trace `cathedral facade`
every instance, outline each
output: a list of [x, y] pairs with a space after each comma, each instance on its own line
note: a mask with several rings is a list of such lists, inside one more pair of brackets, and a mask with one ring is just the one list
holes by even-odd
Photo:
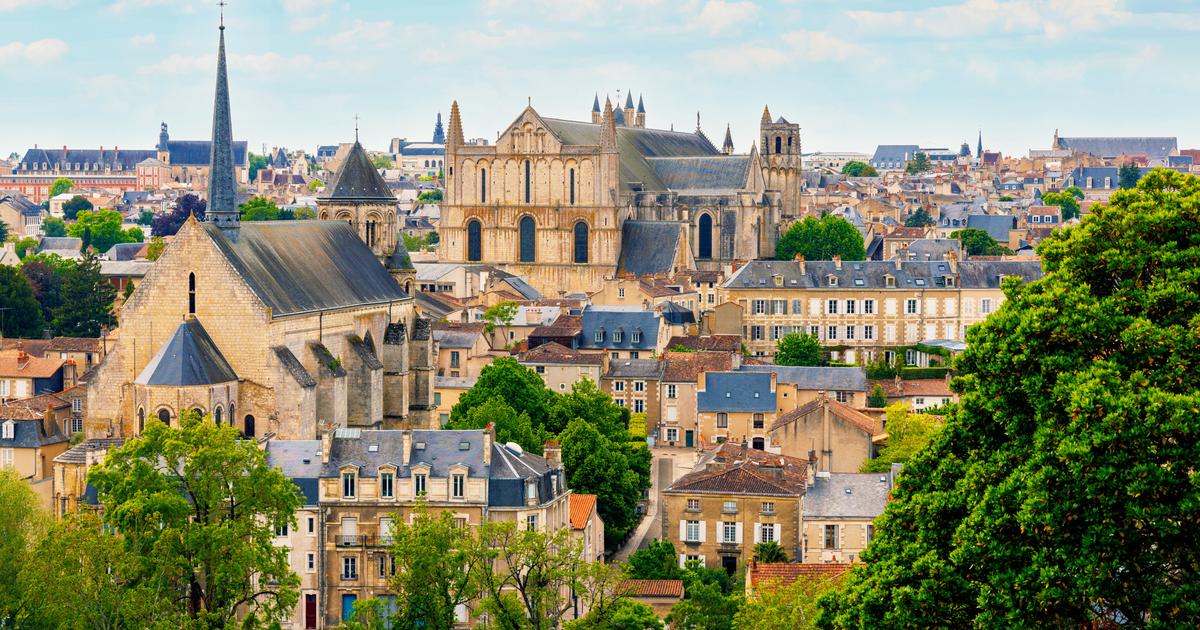
[[719, 151], [700, 130], [681, 132], [646, 127], [646, 110], [640, 97], [636, 109], [630, 96], [619, 110], [595, 98], [589, 122], [544, 117], [529, 105], [500, 136], [495, 145], [474, 146], [463, 143], [463, 124], [457, 101], [452, 105], [446, 144], [446, 194], [442, 206], [440, 259], [446, 262], [493, 264], [523, 276], [543, 293], [595, 291], [607, 276], [665, 274], [683, 268], [718, 268], [725, 264], [773, 255], [781, 217], [799, 214], [800, 144], [799, 127], [765, 111], [761, 131], [765, 150], [734, 155], [730, 138]]

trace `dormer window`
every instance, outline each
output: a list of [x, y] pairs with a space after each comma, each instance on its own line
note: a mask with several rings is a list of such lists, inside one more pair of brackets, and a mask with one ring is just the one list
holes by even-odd
[[526, 500], [536, 502], [538, 497], [537, 489], [537, 485], [535, 480], [526, 480]]
[[635, 329], [632, 333], [631, 339], [632, 343], [637, 344], [641, 342], [641, 331]]
[[2, 439], [9, 440], [14, 439], [15, 431], [15, 421], [9, 420], [4, 422], [2, 426]]
[[623, 335], [622, 330], [618, 329], [613, 332], [612, 339], [613, 343], [621, 343]]
[[596, 330], [594, 337], [595, 343], [600, 344], [598, 343], [603, 343], [604, 339], [604, 332], [603, 328]]
[[895, 288], [896, 284], [896, 280], [894, 276], [889, 275], [885, 277], [885, 286], [888, 288]]
[[773, 277], [774, 285], [777, 287], [782, 287], [784, 284], [784, 280], [783, 276], [779, 274], [776, 274], [771, 277]]
[[833, 287], [838, 287], [838, 280], [837, 276], [831, 275], [828, 278], [828, 286]]

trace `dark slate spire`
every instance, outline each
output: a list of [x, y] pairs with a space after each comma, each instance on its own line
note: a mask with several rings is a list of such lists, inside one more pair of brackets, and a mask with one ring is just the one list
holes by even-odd
[[734, 147], [729, 124], [727, 124], [727, 128], [723, 145], [722, 149], [722, 153], [728, 155], [732, 155], [734, 152]]
[[445, 144], [445, 137], [440, 111], [438, 113], [432, 142], [435, 144]]
[[980, 129], [977, 149], [977, 153], [976, 157], [981, 160], [983, 151], [981, 130]]
[[625, 109], [633, 109], [634, 107], [632, 99], [632, 95], [631, 90], [627, 92], [627, 98], [625, 106]]
[[637, 108], [637, 113], [644, 114], [645, 112], [644, 104], [641, 93], [639, 97]]
[[594, 98], [594, 102], [592, 112], [597, 113], [601, 112], [600, 105], [598, 99], [598, 91]]
[[234, 158], [227, 76], [224, 31], [223, 21], [220, 30], [215, 97], [214, 104], [206, 221], [217, 224], [230, 239], [236, 239], [239, 225], [239, 212], [236, 201], [236, 186], [234, 172]]
[[395, 202], [394, 196], [374, 165], [362, 145], [356, 140], [326, 191], [321, 195], [322, 199], [337, 201], [386, 203], [391, 204]]

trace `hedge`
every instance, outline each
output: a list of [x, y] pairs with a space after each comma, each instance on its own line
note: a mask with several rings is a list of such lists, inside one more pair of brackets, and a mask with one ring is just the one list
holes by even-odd
[[910, 380], [923, 379], [944, 379], [951, 369], [947, 367], [906, 367], [901, 370], [900, 375], [902, 379]]

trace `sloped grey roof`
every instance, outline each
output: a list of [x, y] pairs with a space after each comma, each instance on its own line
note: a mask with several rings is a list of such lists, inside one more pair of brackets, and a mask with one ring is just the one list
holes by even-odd
[[986, 232], [994, 239], [1002, 244], [1007, 243], [1009, 236], [1009, 230], [1016, 228], [1016, 217], [1009, 215], [994, 215], [972, 214], [967, 217], [967, 227], [976, 229], [980, 229]]
[[140, 242], [134, 243], [118, 243], [113, 245], [104, 255], [111, 261], [129, 261], [134, 259], [136, 255], [147, 244]]
[[[322, 465], [320, 474], [321, 478], [337, 478], [340, 468], [348, 464], [357, 466], [359, 476], [377, 477], [379, 466], [389, 464], [397, 466], [399, 478], [411, 476], [411, 466], [420, 463], [428, 464], [434, 477], [447, 477], [450, 465], [461, 464], [466, 465], [471, 476], [487, 475], [487, 467], [483, 461], [483, 430], [425, 430], [413, 431], [409, 466], [403, 466], [403, 430], [376, 430], [338, 429], [333, 439], [329, 463]], [[460, 442], [467, 442], [467, 450], [460, 450]], [[423, 443], [424, 449], [417, 449]]]
[[238, 241], [232, 242], [213, 224], [203, 224], [213, 241], [255, 293], [278, 316], [403, 300], [409, 298], [351, 227], [345, 221], [304, 221], [244, 222], [240, 225]]
[[[837, 276], [840, 287], [887, 289], [886, 276], [895, 278], [895, 289], [933, 288], [945, 286], [945, 277], [951, 274], [950, 263], [939, 261], [902, 261], [898, 270], [895, 261], [873, 261], [843, 262], [839, 271], [833, 261], [806, 261], [805, 273], [801, 273], [799, 263], [795, 261], [751, 261], [744, 265], [723, 285], [727, 288], [757, 288], [778, 291], [773, 282], [773, 275], [781, 275], [785, 288], [796, 289], [827, 288], [829, 275]], [[999, 286], [999, 276], [1019, 276], [1030, 282], [1043, 276], [1040, 261], [1005, 260], [1001, 261], [972, 260], [958, 263], [959, 286], [963, 288], [994, 288]]]
[[866, 391], [867, 381], [865, 370], [860, 367], [818, 367], [762, 365], [741, 365], [740, 371], [752, 372], [775, 373], [777, 382], [791, 384], [802, 390], [847, 391]]
[[394, 249], [387, 261], [387, 270], [410, 270], [414, 269], [411, 257], [404, 244], [403, 238], [398, 238]]
[[[620, 157], [620, 190], [624, 193], [632, 192], [631, 182], [641, 182], [645, 191], [666, 191], [665, 187], [645, 158], [664, 157], [708, 156], [718, 155], [719, 151], [702, 134], [619, 126], [617, 130], [617, 146]], [[550, 129], [565, 145], [599, 146], [602, 125], [551, 118], [542, 118]], [[615, 109], [614, 116], [620, 111]]]
[[670, 273], [677, 256], [680, 244], [680, 223], [665, 221], [652, 221], [626, 220], [622, 225], [622, 241], [617, 267], [617, 274], [632, 274], [636, 276]]
[[879, 162], [897, 162], [902, 163], [911, 160], [920, 149], [919, 145], [878, 145], [870, 161], [873, 165]]
[[269, 465], [278, 469], [299, 487], [306, 505], [317, 505], [319, 497], [318, 484], [321, 468], [321, 440], [271, 440], [266, 445], [266, 458]]
[[621, 379], [629, 378], [660, 379], [663, 372], [663, 364], [655, 359], [626, 359], [611, 361], [606, 377]]
[[43, 237], [40, 243], [39, 251], [47, 251], [51, 250], [60, 251], [64, 250], [77, 252], [81, 250], [82, 246], [82, 239], [75, 237]]
[[907, 246], [908, 257], [913, 260], [945, 260], [947, 255], [952, 253], [960, 260], [962, 259], [961, 242], [956, 239], [927, 239], [916, 239]]
[[281, 363], [288, 371], [300, 386], [307, 388], [315, 387], [317, 385], [316, 381], [293, 353], [285, 346], [277, 346], [272, 349]]
[[149, 362], [135, 381], [137, 384], [153, 386], [187, 386], [226, 383], [239, 380], [232, 368], [198, 320], [193, 317], [185, 320], [180, 324], [167, 342]]
[[1152, 158], [1162, 158], [1178, 150], [1177, 138], [1173, 137], [1059, 137], [1059, 147], [1100, 157], [1117, 157], [1123, 155], [1135, 155], [1144, 154]]
[[[632, 350], [651, 350], [656, 347], [659, 327], [656, 313], [649, 311], [616, 307], [603, 307], [589, 306], [582, 312], [580, 348], [615, 350], [623, 349]], [[622, 331], [621, 342], [613, 342], [613, 331]], [[632, 343], [634, 330], [640, 330], [641, 335], [639, 343]], [[602, 342], [596, 343], [596, 332], [602, 330], [604, 334]]]
[[776, 399], [771, 387], [771, 378], [769, 373], [740, 372], [710, 372], [705, 375], [704, 391], [697, 391], [697, 409], [702, 412], [771, 412], [775, 410]]
[[0, 419], [0, 423], [11, 421], [14, 425], [14, 436], [11, 440], [0, 437], [0, 448], [35, 448], [41, 446], [68, 441], [68, 437], [56, 432], [54, 435], [44, 436], [42, 432], [42, 420], [4, 420]]
[[524, 298], [528, 300], [542, 300], [543, 296], [540, 292], [521, 277], [517, 276], [510, 276], [502, 279], [519, 294]]
[[7, 204], [13, 207], [23, 216], [39, 216], [42, 212], [42, 207], [38, 204], [33, 202], [23, 195], [14, 193], [0, 193], [0, 204]]
[[803, 518], [874, 518], [884, 511], [891, 486], [891, 475], [887, 473], [829, 473], [828, 477], [816, 476], [814, 485], [808, 488], [803, 503]]
[[480, 338], [481, 331], [476, 328], [470, 328], [468, 329], [435, 329], [433, 333], [438, 346], [442, 348], [468, 349], [474, 347], [475, 343]]
[[668, 190], [696, 193], [737, 191], [746, 187], [750, 165], [750, 155], [720, 155], [718, 156], [651, 158], [646, 159], [655, 174]]
[[350, 150], [337, 173], [334, 180], [320, 198], [331, 200], [394, 203], [395, 198], [360, 143], [356, 141]]
[[373, 347], [360, 337], [356, 335], [350, 335], [347, 340], [361, 361], [371, 370], [378, 370], [384, 367], [382, 363], [378, 358]]

